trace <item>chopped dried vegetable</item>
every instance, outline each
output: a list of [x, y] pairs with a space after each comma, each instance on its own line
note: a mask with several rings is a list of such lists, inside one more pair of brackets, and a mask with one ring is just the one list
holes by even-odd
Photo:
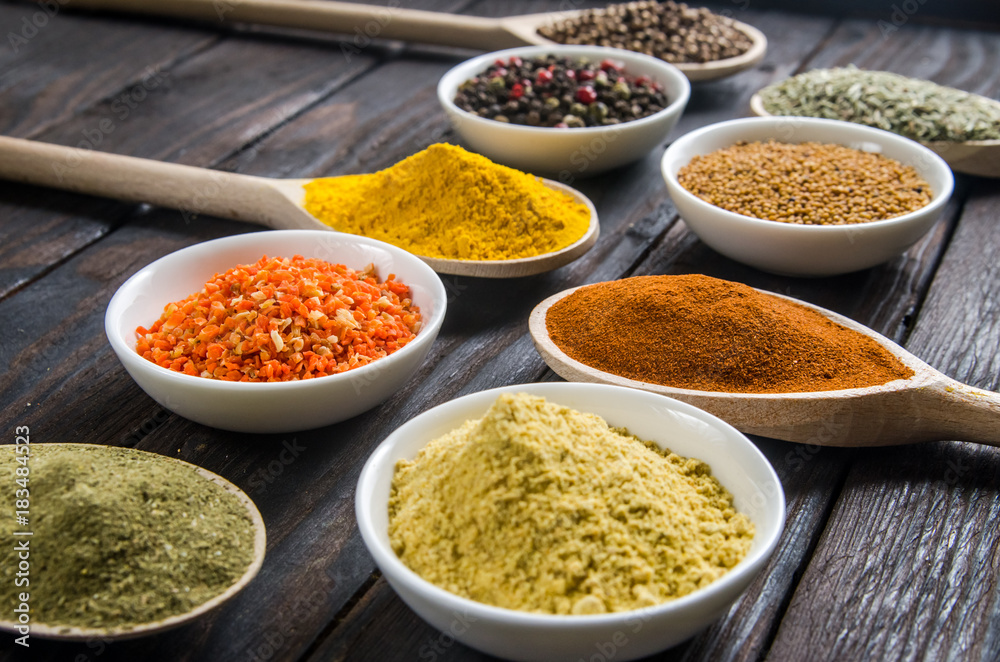
[[359, 367], [393, 353], [414, 339], [421, 326], [419, 307], [412, 305], [408, 286], [396, 280], [391, 273], [385, 282], [378, 282], [372, 264], [360, 271], [297, 255], [290, 259], [263, 257], [254, 265], [239, 265], [210, 279], [200, 292], [166, 306], [162, 317], [148, 328], [137, 327], [137, 351], [143, 357], [163, 367], [186, 374], [229, 381], [289, 381], [335, 374]]

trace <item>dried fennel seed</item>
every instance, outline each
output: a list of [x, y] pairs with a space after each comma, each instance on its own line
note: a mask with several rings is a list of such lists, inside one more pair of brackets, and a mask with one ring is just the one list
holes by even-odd
[[734, 21], [704, 8], [694, 8], [668, 0], [662, 3], [649, 1], [614, 4], [602, 9], [588, 9], [578, 17], [561, 21], [537, 30], [541, 36], [561, 44], [579, 44], [617, 47], [650, 55], [672, 63], [702, 63], [736, 57], [749, 50], [753, 42], [747, 35], [735, 27]]
[[[3, 573], [0, 601], [10, 606], [21, 591], [29, 593], [33, 621], [52, 627], [127, 628], [185, 613], [225, 591], [242, 576], [254, 558], [254, 529], [244, 505], [233, 495], [187, 466], [127, 448], [32, 444], [29, 463], [31, 503], [30, 530], [31, 567], [28, 586], [15, 586], [16, 559], [13, 544], [2, 546]], [[0, 453], [0, 472], [12, 476], [16, 465], [13, 445]], [[14, 481], [2, 481], [0, 491], [5, 503], [14, 503]]]
[[709, 203], [732, 212], [764, 220], [810, 225], [843, 225], [883, 220], [905, 214], [926, 206], [932, 199], [931, 187], [914, 169], [885, 156], [837, 145], [808, 142], [796, 144], [770, 142], [744, 142], [694, 158], [678, 172], [677, 178], [682, 187]]
[[802, 116], [844, 120], [884, 129], [921, 142], [940, 141], [975, 141], [1000, 139], [1000, 103], [981, 96], [930, 82], [887, 72], [862, 70], [852, 66], [840, 68], [811, 70], [765, 88], [759, 92], [765, 110], [774, 115]]
[[500, 607], [540, 613], [583, 614], [624, 611], [658, 604], [702, 588], [725, 574], [745, 556], [753, 539], [753, 524], [733, 507], [731, 496], [702, 461], [681, 457], [608, 426], [604, 420], [524, 393], [501, 395], [482, 419], [471, 421], [427, 445], [413, 461], [402, 461], [396, 466], [389, 506], [389, 540], [400, 559], [423, 578], [457, 595]]

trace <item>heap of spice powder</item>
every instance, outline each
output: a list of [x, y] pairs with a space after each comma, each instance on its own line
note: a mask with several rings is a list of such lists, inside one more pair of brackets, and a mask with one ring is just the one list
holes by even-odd
[[582, 287], [548, 308], [545, 326], [552, 341], [569, 357], [598, 370], [643, 382], [696, 390], [738, 393], [814, 392], [876, 386], [913, 376], [913, 371], [873, 338], [848, 328], [807, 307], [740, 284], [701, 275], [636, 277]]
[[674, 454], [612, 427], [596, 415], [579, 412], [532, 395], [508, 393], [500, 396], [481, 420], [473, 420], [427, 445], [412, 461], [399, 461], [393, 478], [389, 506], [389, 538], [394, 551], [403, 562], [423, 578], [457, 595], [495, 606], [538, 613], [582, 615], [625, 611], [659, 604], [707, 586], [733, 568], [748, 552], [754, 535], [753, 523], [734, 508], [731, 495], [712, 475], [708, 464]]
[[806, 225], [845, 225], [889, 219], [915, 211], [927, 205], [933, 197], [931, 187], [914, 169], [886, 156], [838, 145], [811, 142], [791, 143], [769, 142], [742, 142], [692, 159], [676, 173], [679, 184], [706, 202], [732, 212], [760, 219]]
[[319, 220], [337, 230], [382, 240], [424, 257], [469, 260], [502, 260], [532, 257], [566, 248], [584, 236], [590, 224], [590, 209], [569, 194], [547, 187], [539, 178], [492, 162], [485, 157], [448, 144], [435, 144], [384, 170], [372, 174], [316, 179], [306, 185], [306, 209]]
[[[11, 608], [20, 602], [19, 593], [30, 593], [31, 621], [51, 627], [104, 628], [123, 630], [183, 614], [221, 594], [240, 579], [253, 561], [255, 529], [245, 506], [235, 495], [198, 474], [194, 467], [133, 449], [65, 444], [31, 444], [29, 458], [32, 500], [30, 522], [30, 585], [15, 583], [18, 562], [14, 544], [3, 544], [0, 601]], [[19, 464], [14, 446], [6, 446], [0, 457], [0, 470], [12, 477]], [[14, 504], [16, 485], [13, 480], [0, 481], [0, 492], [6, 503]]]
[[392, 354], [415, 338], [422, 324], [419, 308], [410, 301], [409, 287], [390, 274], [384, 282], [378, 281], [372, 265], [359, 272], [345, 266], [296, 255], [291, 258], [263, 257], [253, 265], [239, 265], [211, 278], [200, 291], [183, 300], [168, 304], [160, 318], [148, 328], [137, 327], [137, 353], [164, 368], [196, 376], [223, 380], [252, 382], [300, 380], [341, 373]]
[[772, 115], [815, 117], [850, 121], [891, 131], [917, 141], [976, 141], [1000, 139], [1000, 102], [975, 94], [923, 80], [888, 72], [862, 70], [852, 65], [847, 67], [811, 70], [764, 88], [759, 93], [764, 109]]
[[753, 45], [751, 38], [739, 29], [733, 20], [704, 8], [693, 8], [684, 3], [646, 1], [613, 4], [601, 9], [586, 9], [579, 15], [538, 29], [541, 36], [561, 44], [577, 44], [615, 47], [647, 54], [672, 63], [703, 63], [736, 57], [748, 51]]

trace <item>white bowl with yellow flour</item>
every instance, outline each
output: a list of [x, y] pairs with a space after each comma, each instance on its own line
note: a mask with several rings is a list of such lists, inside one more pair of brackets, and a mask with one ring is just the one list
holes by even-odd
[[[389, 584], [418, 615], [449, 637], [486, 653], [515, 660], [637, 659], [665, 649], [684, 640], [723, 615], [755, 578], [776, 546], [784, 524], [784, 496], [780, 482], [764, 455], [740, 432], [707, 412], [663, 396], [616, 386], [576, 383], [542, 383], [510, 386], [464, 396], [424, 412], [396, 430], [372, 454], [361, 473], [356, 494], [356, 513], [363, 539]], [[451, 591], [467, 591], [467, 584], [444, 589], [412, 570], [414, 538], [402, 547], [398, 536], [395, 541], [407, 563], [396, 554], [390, 536], [390, 500], [398, 461], [412, 462], [426, 446], [470, 421], [483, 418], [502, 394], [538, 395], [552, 404], [601, 417], [613, 428], [627, 428], [629, 433], [680, 455], [707, 463], [713, 476], [732, 497], [731, 506], [753, 524], [753, 538], [741, 560], [687, 593], [649, 606], [619, 611], [610, 598], [604, 613], [583, 613], [574, 607], [596, 600], [560, 597], [550, 604], [572, 605], [573, 614], [547, 613], [496, 606]], [[533, 545], [548, 544], [554, 527], [545, 525], [545, 535], [524, 535], [523, 528], [512, 538], [496, 540], [505, 555], [520, 556], [517, 541], [523, 538], [524, 558], [563, 557], [567, 535], [557, 535], [563, 545], [559, 552], [531, 553]], [[621, 578], [606, 574], [587, 577], [588, 590], [601, 597], [612, 594], [616, 587], [600, 585], [602, 581], [614, 583]], [[616, 499], [605, 484], [582, 508], [588, 512], [601, 510]], [[622, 490], [646, 479], [638, 475], [642, 463], [627, 457]], [[596, 540], [612, 554], [621, 553], [606, 542], [617, 539], [592, 530], [579, 532], [580, 539]], [[411, 491], [421, 503], [411, 513], [432, 508], [430, 489], [422, 485]], [[485, 533], [488, 523], [480, 530], [459, 530], [454, 550]], [[472, 478], [472, 486], [460, 485], [464, 498], [475, 499], [474, 493], [497, 495], [493, 488], [480, 491]], [[401, 517], [400, 488], [395, 495], [393, 518]], [[702, 523], [700, 529], [720, 539], [714, 525]], [[552, 567], [528, 575], [553, 579]], [[591, 547], [588, 558], [605, 556]], [[491, 509], [474, 509], [476, 518]], [[559, 479], [559, 490], [572, 489]], [[434, 548], [422, 557], [434, 559]], [[447, 457], [423, 453], [421, 461], [429, 457]], [[483, 484], [492, 482], [483, 471]], [[435, 481], [433, 469], [425, 475]], [[455, 471], [442, 467], [441, 474]], [[507, 566], [520, 568], [520, 561]]]

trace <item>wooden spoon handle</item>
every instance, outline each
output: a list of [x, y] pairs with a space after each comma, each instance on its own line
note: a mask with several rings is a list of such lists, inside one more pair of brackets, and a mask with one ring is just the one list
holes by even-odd
[[995, 446], [1000, 446], [1000, 394], [970, 386], [946, 377], [912, 393], [916, 401], [912, 403], [913, 425], [932, 434], [926, 437], [941, 440], [959, 440]]
[[275, 226], [273, 221], [282, 204], [287, 207], [292, 205], [274, 190], [271, 180], [213, 170], [106, 153], [0, 136], [0, 178], [133, 202], [146, 202], [195, 214], [200, 213]]
[[524, 41], [510, 34], [499, 20], [494, 19], [401, 8], [398, 0], [385, 7], [343, 2], [311, 0], [71, 0], [67, 6], [84, 8], [153, 14], [218, 22], [240, 22], [333, 32], [352, 36], [341, 45], [352, 52], [368, 45], [372, 39], [379, 38], [487, 50], [523, 45]]

